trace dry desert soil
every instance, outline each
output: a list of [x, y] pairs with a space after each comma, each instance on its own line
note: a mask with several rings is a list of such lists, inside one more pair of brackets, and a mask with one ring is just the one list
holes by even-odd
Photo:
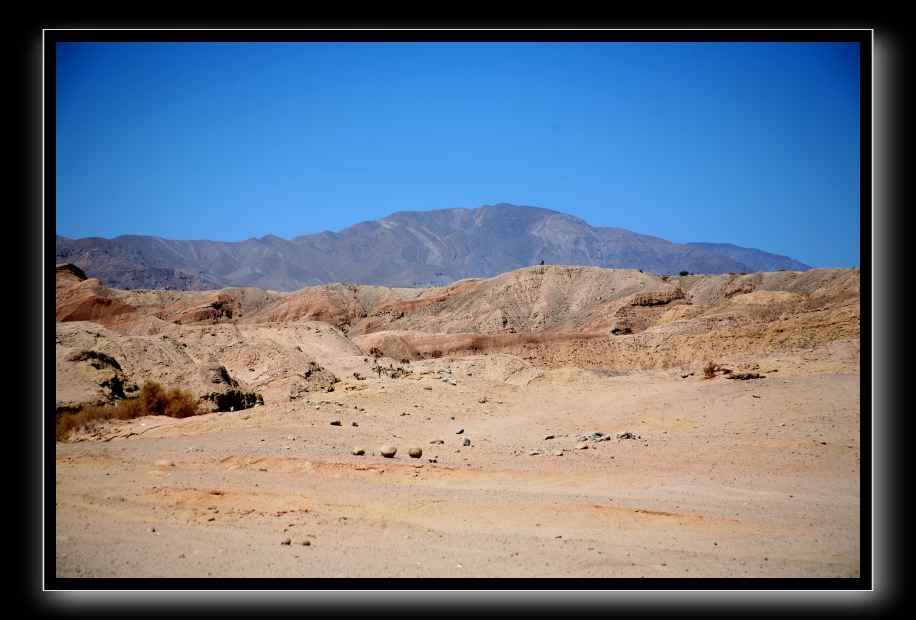
[[[154, 416], [96, 422], [68, 433], [55, 447], [57, 577], [855, 577], [860, 575], [860, 423], [859, 271], [845, 269], [665, 278], [632, 270], [554, 266], [526, 268], [485, 280], [468, 280], [437, 289], [400, 289], [340, 284], [287, 293], [249, 289], [195, 292], [114, 290], [64, 264], [57, 269], [57, 416], [69, 416], [81, 403], [110, 403], [150, 380], [191, 390], [211, 411], [184, 419]], [[721, 368], [711, 379], [702, 370], [711, 360]], [[384, 444], [398, 448], [392, 459], [381, 455]], [[734, 380], [740, 372], [761, 377]]]

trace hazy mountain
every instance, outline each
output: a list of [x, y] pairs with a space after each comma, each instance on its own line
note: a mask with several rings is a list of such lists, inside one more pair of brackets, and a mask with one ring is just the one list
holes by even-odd
[[760, 272], [777, 271], [781, 269], [800, 271], [810, 269], [810, 266], [786, 256], [772, 254], [758, 249], [746, 248], [727, 243], [690, 242], [686, 245], [714, 251], [747, 265], [749, 272]]
[[358, 223], [337, 233], [327, 231], [286, 240], [272, 235], [238, 242], [171, 240], [148, 236], [121, 236], [110, 240], [94, 237], [73, 240], [57, 236], [56, 261], [74, 263], [109, 286], [123, 289], [146, 288], [201, 290], [233, 286], [248, 286], [276, 290], [294, 290], [311, 285], [334, 282], [344, 282], [398, 286], [442, 285], [457, 279], [492, 276], [524, 266], [540, 263], [641, 269], [658, 274], [748, 272], [784, 269], [801, 270], [809, 267], [789, 258], [727, 244], [679, 244], [617, 228], [592, 227], [580, 218], [541, 208], [503, 204], [472, 209], [451, 209], [417, 212], [398, 212], [379, 220]]

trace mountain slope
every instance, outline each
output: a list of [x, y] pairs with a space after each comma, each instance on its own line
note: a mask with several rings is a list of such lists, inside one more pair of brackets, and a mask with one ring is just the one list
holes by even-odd
[[801, 271], [810, 269], [810, 266], [789, 257], [773, 254], [757, 249], [742, 247], [727, 243], [690, 242], [686, 245], [716, 252], [746, 265], [752, 272], [776, 271], [781, 269]]
[[286, 240], [272, 235], [238, 242], [171, 240], [147, 236], [123, 236], [112, 239], [88, 238], [73, 240], [57, 236], [57, 261], [73, 263], [110, 286], [125, 289], [144, 288], [202, 290], [238, 286], [287, 291], [329, 282], [351, 282], [395, 287], [443, 285], [459, 279], [489, 277], [521, 267], [540, 263], [640, 269], [653, 273], [672, 274], [685, 270], [696, 273], [753, 272], [746, 260], [771, 270], [808, 268], [791, 259], [727, 244], [679, 244], [617, 228], [593, 227], [577, 217], [542, 208], [502, 204], [471, 209], [448, 209], [419, 212], [398, 212], [379, 220], [358, 223], [337, 233], [327, 231]]

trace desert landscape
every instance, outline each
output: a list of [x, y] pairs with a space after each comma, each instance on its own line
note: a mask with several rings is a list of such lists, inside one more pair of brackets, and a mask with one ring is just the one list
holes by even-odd
[[[56, 267], [56, 577], [858, 577], [860, 572], [860, 278], [858, 267], [671, 276], [626, 269], [547, 264], [431, 287], [403, 288], [335, 283], [286, 292], [234, 286], [217, 290], [112, 289], [71, 263]], [[87, 404], [105, 408], [141, 393], [148, 381], [188, 391], [204, 413], [179, 419], [163, 415], [93, 420], [81, 426], [60, 425]]]

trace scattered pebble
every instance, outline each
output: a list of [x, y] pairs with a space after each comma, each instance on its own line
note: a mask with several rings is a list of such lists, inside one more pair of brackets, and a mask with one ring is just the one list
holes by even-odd
[[357, 422], [356, 421], [352, 421], [350, 426], [357, 427], [359, 426]]
[[563, 454], [564, 454], [562, 449], [556, 449], [558, 450], [554, 450], [553, 454], [556, 456], [563, 456]]
[[444, 444], [444, 441], [440, 439], [435, 439], [428, 442], [431, 444]]
[[588, 444], [584, 443], [579, 445], [578, 446], [577, 444], [576, 449], [580, 450], [584, 450], [589, 448]]
[[640, 439], [640, 435], [628, 431], [616, 434], [617, 439], [627, 439], [631, 440]]
[[534, 449], [528, 452], [529, 457], [530, 456], [534, 456], [539, 454], [540, 453], [539, 450], [535, 449]]
[[408, 451], [409, 456], [416, 459], [420, 458], [422, 455], [422, 449], [419, 447], [411, 447]]
[[173, 461], [166, 459], [160, 459], [155, 462], [156, 467], [157, 466], [164, 467], [172, 467], [176, 465]]
[[427, 390], [432, 390], [432, 387], [428, 385], [422, 387], [424, 388], [422, 389]]
[[283, 545], [291, 545], [291, 539], [289, 538], [285, 538], [281, 540], [280, 544]]
[[149, 527], [151, 528], [148, 528], [148, 532], [153, 533], [157, 532], [155, 531], [157, 530], [153, 527]]
[[469, 438], [465, 438], [463, 442], [463, 446], [470, 446], [471, 444], [471, 442]]
[[487, 398], [488, 397], [484, 396], [479, 399], [478, 398], [478, 402], [482, 404], [487, 402]]
[[397, 453], [397, 448], [391, 445], [385, 444], [380, 447], [379, 450], [382, 456], [386, 458], [391, 458]]
[[339, 419], [335, 419], [330, 422], [330, 425], [337, 426], [341, 426], [341, 422]]
[[365, 455], [365, 449], [359, 446], [357, 446], [352, 449], [351, 453], [354, 455], [360, 456]]
[[464, 428], [459, 428], [456, 430], [456, 434], [463, 434], [464, 432]]
[[550, 440], [555, 438], [555, 435], [553, 434], [549, 434], [544, 437], [544, 440]]

